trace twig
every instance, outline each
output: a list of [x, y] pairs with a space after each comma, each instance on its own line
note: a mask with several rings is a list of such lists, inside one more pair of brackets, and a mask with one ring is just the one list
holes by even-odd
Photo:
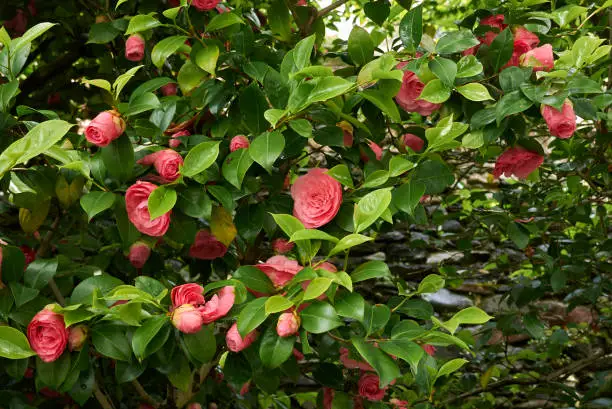
[[324, 16], [330, 12], [348, 2], [350, 0], [339, 0], [335, 2], [324, 8], [319, 11], [318, 16], [320, 18]]
[[145, 391], [143, 387], [137, 379], [134, 379], [131, 383], [134, 388], [138, 394], [142, 399], [156, 408], [160, 406], [160, 404], [156, 401]]
[[113, 405], [112, 404], [108, 399], [105, 394], [101, 391], [98, 385], [97, 381], [94, 381], [93, 390], [95, 396], [98, 401], [102, 407], [104, 409], [114, 409]]
[[[36, 258], [43, 258], [47, 253], [50, 247], [51, 241], [59, 225], [61, 216], [59, 214], [51, 225], [49, 230], [46, 234], [36, 254]], [[66, 302], [53, 277], [51, 277], [48, 282], [48, 284], [52, 291], [56, 299], [61, 306], [65, 306]]]

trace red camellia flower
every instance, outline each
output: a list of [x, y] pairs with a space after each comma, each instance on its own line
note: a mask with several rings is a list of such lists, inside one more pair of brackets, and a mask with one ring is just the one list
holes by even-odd
[[239, 149], [247, 149], [250, 145], [250, 143], [248, 139], [243, 135], [236, 135], [231, 139], [229, 148], [231, 152], [233, 152]]
[[239, 352], [243, 350], [249, 346], [254, 342], [257, 337], [257, 332], [255, 330], [246, 335], [244, 339], [240, 336], [236, 323], [234, 323], [228, 331], [226, 335], [226, 343], [229, 350], [233, 352]]
[[349, 357], [350, 351], [344, 347], [340, 347], [340, 361], [345, 368], [350, 369], [359, 369], [365, 371], [374, 371], [371, 365], [365, 362], [355, 360]]
[[160, 181], [163, 183], [169, 183], [175, 181], [180, 175], [179, 171], [184, 162], [182, 156], [172, 149], [165, 149], [145, 156], [136, 162], [145, 166], [153, 165], [160, 176]]
[[160, 88], [161, 91], [164, 96], [169, 96], [176, 95], [177, 93], [177, 84], [175, 83], [170, 83], [165, 85]]
[[144, 265], [148, 259], [151, 253], [151, 248], [145, 243], [141, 241], [138, 241], [131, 245], [129, 252], [128, 258], [130, 262], [134, 268], [141, 269]]
[[189, 283], [174, 287], [171, 291], [171, 299], [173, 307], [177, 308], [182, 305], [187, 304], [193, 305], [197, 307], [205, 304], [205, 299], [203, 294], [204, 288], [198, 284], [194, 283]]
[[551, 71], [554, 67], [554, 59], [552, 46], [549, 43], [544, 45], [533, 49], [527, 52], [520, 57], [520, 65], [526, 67], [533, 67], [533, 71]]
[[525, 178], [539, 167], [543, 162], [544, 158], [538, 153], [527, 150], [521, 147], [515, 147], [507, 150], [497, 158], [493, 174], [497, 179], [502, 175], [509, 176], [514, 175], [520, 178]]
[[126, 41], [125, 46], [125, 57], [130, 61], [136, 62], [140, 61], [144, 58], [145, 50], [145, 41], [143, 37], [138, 34], [134, 34], [129, 37]]
[[220, 0], [192, 0], [191, 4], [197, 9], [200, 11], [209, 11], [215, 9], [218, 4]]
[[297, 261], [289, 259], [281, 255], [270, 257], [265, 263], [259, 264], [255, 266], [270, 278], [274, 285], [278, 287], [282, 287], [294, 277], [302, 268]]
[[121, 118], [119, 113], [115, 111], [104, 111], [96, 116], [89, 124], [85, 130], [86, 139], [91, 143], [100, 147], [104, 147], [110, 144], [114, 140], [118, 138], [124, 131], [126, 126], [125, 121]]
[[523, 27], [518, 27], [514, 29], [514, 47], [512, 56], [510, 60], [505, 66], [518, 66], [520, 63], [520, 57], [524, 54], [531, 50], [538, 45], [539, 41], [538, 36]]
[[81, 350], [87, 338], [89, 332], [88, 327], [82, 324], [78, 325], [69, 328], [69, 332], [68, 345], [70, 351], [77, 351]]
[[293, 335], [297, 333], [299, 329], [300, 323], [299, 317], [293, 312], [285, 312], [279, 316], [277, 323], [276, 329], [277, 333], [280, 337], [288, 337]]
[[20, 246], [20, 248], [25, 257], [25, 267], [26, 267], [32, 262], [36, 259], [36, 250], [35, 250], [28, 246], [24, 245]]
[[172, 323], [178, 330], [184, 333], [191, 334], [199, 332], [203, 324], [202, 316], [196, 307], [190, 304], [183, 304], [172, 312]]
[[221, 242], [211, 233], [207, 230], [200, 230], [196, 235], [195, 239], [189, 250], [189, 255], [192, 257], [204, 260], [211, 260], [222, 257], [227, 253], [227, 246]]
[[47, 307], [36, 314], [27, 327], [27, 336], [32, 348], [43, 362], [52, 362], [58, 359], [64, 351], [68, 342], [69, 330], [66, 328], [63, 315], [53, 312], [48, 305]]
[[332, 409], [333, 400], [335, 394], [334, 389], [328, 387], [324, 387], [323, 390], [323, 409]]
[[150, 182], [138, 181], [127, 189], [125, 197], [127, 214], [129, 219], [140, 232], [152, 236], [163, 236], [169, 228], [171, 210], [163, 215], [151, 220], [148, 208], [148, 199], [153, 190], [158, 187]]
[[376, 374], [372, 373], [366, 373], [361, 376], [358, 382], [358, 387], [359, 395], [371, 401], [378, 401], [382, 400], [386, 392], [386, 388], [379, 388], [379, 382], [380, 382], [379, 378]]
[[209, 324], [227, 315], [227, 314], [231, 309], [235, 300], [235, 290], [233, 286], [224, 287], [208, 301], [206, 302], [204, 306], [199, 308], [199, 310], [202, 316], [204, 324]]
[[436, 351], [436, 349], [433, 345], [425, 344], [424, 344], [420, 346], [422, 347], [422, 349], [429, 355], [433, 357]]
[[169, 146], [172, 148], [176, 148], [180, 146], [181, 142], [180, 138], [179, 140], [178, 138], [186, 136], [190, 136], [191, 134], [189, 131], [185, 130], [174, 133], [174, 134], [171, 135], [171, 139], [169, 141]]
[[550, 131], [551, 135], [564, 139], [571, 137], [576, 129], [576, 116], [572, 104], [568, 99], [563, 104], [561, 112], [552, 106], [544, 105], [541, 108], [541, 113]]
[[275, 252], [280, 254], [284, 254], [289, 252], [294, 248], [295, 244], [296, 243], [294, 243], [282, 238], [277, 238], [279, 239], [275, 239], [272, 243], [272, 247]]
[[[395, 98], [396, 102], [407, 112], [416, 112], [424, 116], [429, 115], [440, 108], [441, 104], [434, 104], [427, 101], [418, 99], [425, 85], [414, 72], [406, 70], [403, 74], [402, 84], [400, 89]], [[397, 68], [401, 69], [408, 63], [405, 62], [398, 64]]]
[[411, 149], [415, 152], [421, 152], [424, 146], [424, 140], [417, 136], [413, 134], [408, 133], [408, 134], [403, 135], [403, 144]]
[[[490, 31], [486, 32], [484, 36], [479, 38], [480, 43], [490, 45], [499, 32], [505, 29], [508, 25], [504, 24], [505, 16], [500, 14], [489, 16], [480, 20], [480, 25], [492, 27], [497, 29], [497, 31]], [[475, 46], [463, 51], [463, 55], [475, 55], [480, 45]]]
[[342, 188], [339, 182], [325, 173], [328, 169], [320, 168], [315, 168], [310, 170], [306, 175], [299, 177], [291, 187], [291, 195], [294, 201], [293, 215], [301, 221], [305, 227], [310, 229], [320, 227], [331, 221], [338, 213], [342, 200]]

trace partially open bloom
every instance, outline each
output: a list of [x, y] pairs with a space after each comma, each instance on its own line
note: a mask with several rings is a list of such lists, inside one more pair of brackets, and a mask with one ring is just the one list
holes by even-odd
[[424, 146], [424, 140], [421, 138], [413, 134], [408, 133], [403, 135], [403, 144], [410, 149], [415, 152], [421, 152]]
[[366, 373], [361, 376], [358, 382], [358, 387], [359, 395], [371, 401], [378, 401], [382, 400], [386, 392], [386, 388], [379, 388], [379, 382], [380, 382], [379, 378], [376, 374], [372, 373]]
[[280, 337], [288, 337], [293, 335], [297, 333], [299, 329], [300, 323], [299, 317], [293, 312], [285, 312], [279, 316], [276, 327], [277, 333]]
[[514, 29], [514, 47], [512, 56], [510, 60], [506, 66], [517, 66], [520, 64], [520, 60], [521, 56], [534, 48], [539, 44], [539, 40], [538, 36], [523, 27], [520, 26]]
[[[414, 72], [406, 70], [403, 74], [402, 84], [400, 89], [395, 98], [396, 102], [407, 112], [416, 112], [424, 116], [430, 115], [441, 107], [441, 105], [428, 102], [419, 98], [425, 86], [425, 85]], [[397, 68], [400, 69], [407, 64], [405, 62], [398, 64]]]
[[541, 109], [542, 115], [550, 131], [551, 135], [564, 139], [571, 137], [576, 129], [576, 116], [572, 105], [570, 101], [566, 100], [563, 105], [561, 111], [551, 106], [543, 105]]
[[138, 181], [128, 188], [125, 195], [126, 207], [128, 218], [141, 233], [151, 236], [163, 236], [169, 228], [171, 211], [168, 212], [152, 220], [148, 208], [148, 199], [150, 194], [158, 187], [151, 183], [143, 181]]
[[137, 34], [133, 34], [126, 40], [125, 47], [125, 57], [129, 60], [135, 62], [141, 61], [144, 57], [145, 51], [145, 40], [141, 35]]
[[297, 261], [289, 259], [281, 255], [270, 257], [265, 263], [258, 264], [254, 266], [268, 276], [275, 286], [282, 287], [292, 279], [302, 268]]
[[551, 71], [554, 67], [554, 58], [552, 46], [549, 43], [544, 45], [533, 49], [527, 52], [520, 57], [520, 65], [526, 67], [533, 67], [533, 71]]
[[104, 147], [110, 144], [114, 140], [118, 138], [124, 131], [126, 126], [125, 121], [121, 118], [119, 113], [115, 111], [104, 111], [97, 115], [88, 125], [85, 130], [85, 138], [91, 143], [100, 147]]
[[164, 149], [145, 156], [136, 162], [145, 166], [153, 165], [160, 176], [161, 182], [166, 183], [172, 182], [179, 178], [180, 174], [179, 171], [184, 162], [182, 156], [172, 149]]
[[171, 139], [169, 141], [169, 146], [172, 148], [177, 148], [180, 146], [181, 142], [180, 137], [189, 136], [192, 134], [189, 131], [185, 130], [174, 133], [174, 134], [171, 135]]
[[227, 251], [227, 246], [218, 240], [212, 233], [207, 230], [200, 230], [196, 235], [195, 239], [189, 250], [189, 255], [192, 257], [204, 260], [212, 260], [218, 258], [223, 257]]
[[502, 175], [509, 176], [514, 175], [520, 178], [526, 178], [542, 164], [544, 159], [539, 153], [530, 151], [520, 147], [515, 147], [507, 150], [497, 158], [493, 174], [497, 179]]
[[131, 245], [129, 252], [128, 258], [130, 262], [134, 268], [141, 269], [144, 265], [148, 259], [151, 253], [151, 248], [145, 243], [141, 241], [138, 241]]
[[244, 339], [240, 335], [236, 323], [235, 322], [228, 331], [226, 335], [226, 343], [229, 350], [233, 352], [239, 352], [243, 350], [252, 344], [255, 340], [257, 336], [256, 330], [253, 331], [246, 335]]
[[27, 337], [33, 350], [40, 358], [43, 362], [52, 362], [58, 359], [64, 351], [68, 343], [69, 331], [65, 326], [64, 317], [60, 314], [52, 311], [49, 306], [37, 313], [27, 327]]
[[189, 283], [181, 285], [174, 287], [171, 291], [171, 299], [173, 307], [177, 308], [182, 305], [186, 304], [190, 304], [197, 307], [205, 303], [204, 292], [204, 288], [198, 284], [194, 283]]
[[202, 316], [196, 307], [190, 304], [183, 304], [172, 312], [172, 324], [183, 333], [191, 334], [199, 332], [203, 324]]
[[282, 238], [277, 238], [279, 239], [275, 239], [272, 243], [272, 247], [276, 253], [283, 254], [290, 252], [294, 247], [296, 243], [294, 243]]
[[191, 5], [195, 7], [197, 10], [202, 11], [209, 11], [215, 9], [215, 8], [221, 0], [192, 0]]
[[69, 332], [68, 345], [70, 351], [77, 351], [81, 350], [87, 338], [89, 330], [87, 326], [81, 324], [69, 328]]
[[198, 309], [202, 315], [204, 325], [211, 323], [227, 315], [227, 314], [231, 309], [235, 300], [235, 290], [233, 286], [225, 286], [218, 293], [212, 296], [210, 300], [206, 302], [204, 306]]
[[233, 152], [239, 149], [247, 149], [250, 145], [250, 143], [248, 139], [243, 135], [236, 135], [231, 139], [229, 148], [231, 152]]
[[340, 208], [342, 201], [342, 188], [339, 182], [325, 173], [328, 169], [320, 168], [313, 168], [305, 175], [299, 177], [291, 187], [291, 195], [294, 201], [293, 215], [301, 221], [307, 229], [318, 228], [330, 222], [337, 214]]

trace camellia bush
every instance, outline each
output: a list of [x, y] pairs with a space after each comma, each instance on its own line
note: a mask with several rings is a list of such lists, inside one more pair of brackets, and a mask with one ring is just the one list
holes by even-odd
[[[313, 1], [123, 0], [59, 0], [51, 2], [8, 0], [0, 7], [0, 130], [0, 407], [175, 408], [384, 408], [607, 407], [610, 402], [610, 280], [612, 249], [610, 238], [610, 54], [606, 29], [610, 2], [523, 0], [450, 2], [340, 1], [324, 6]], [[416, 282], [401, 275], [379, 256], [359, 259], [353, 255], [401, 226], [409, 231], [427, 230], [440, 249], [446, 241], [471, 264], [482, 245], [489, 263], [459, 270], [441, 262]], [[483, 270], [501, 272], [508, 309], [492, 315], [476, 304], [450, 312], [432, 308], [431, 297]], [[564, 301], [558, 320], [547, 319], [535, 302], [551, 294]], [[344, 20], [354, 23], [347, 42], [328, 33]], [[525, 335], [531, 345], [520, 352], [509, 351], [510, 340]], [[444, 236], [451, 220], [465, 229], [455, 236]], [[564, 382], [591, 367], [584, 380]], [[517, 398], [541, 406], [514, 406]], [[592, 348], [576, 358], [577, 344]]]

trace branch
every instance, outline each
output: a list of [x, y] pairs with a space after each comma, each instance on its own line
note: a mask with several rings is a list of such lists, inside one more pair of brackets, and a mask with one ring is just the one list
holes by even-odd
[[[36, 258], [41, 258], [45, 257], [50, 248], [52, 238], [58, 228], [61, 216], [59, 214], [51, 225], [49, 230], [46, 234], [36, 254]], [[66, 302], [53, 277], [49, 279], [48, 284], [52, 291], [56, 299], [61, 306], [65, 306]]]
[[132, 386], [133, 386], [140, 397], [145, 401], [154, 407], [157, 408], [161, 405], [151, 397], [144, 389], [140, 383], [136, 378], [132, 382]]
[[112, 404], [108, 399], [105, 394], [101, 391], [98, 385], [97, 381], [94, 381], [93, 390], [95, 396], [98, 401], [102, 407], [104, 409], [114, 409], [113, 405]]
[[319, 11], [318, 16], [320, 18], [326, 15], [335, 9], [343, 5], [349, 1], [350, 0], [339, 0], [335, 2], [324, 8]]

